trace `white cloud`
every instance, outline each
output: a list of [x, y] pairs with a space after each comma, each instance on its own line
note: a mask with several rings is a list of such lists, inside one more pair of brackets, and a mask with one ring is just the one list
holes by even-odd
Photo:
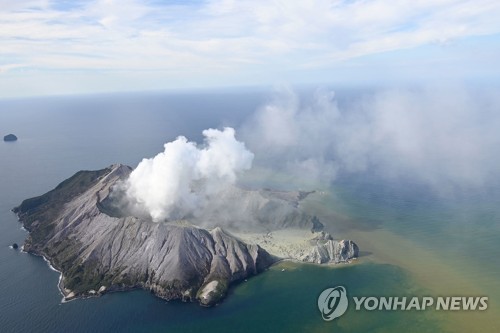
[[216, 83], [218, 77], [243, 77], [245, 72], [256, 78], [259, 71], [268, 79], [279, 73], [314, 67], [321, 69], [340, 65], [346, 60], [390, 51], [394, 51], [469, 37], [500, 33], [500, 2], [492, 0], [389, 1], [385, 0], [345, 1], [326, 1], [322, 0], [300, 1], [273, 0], [269, 1], [211, 1], [196, 3], [165, 4], [132, 0], [121, 1], [105, 0], [73, 2], [45, 1], [2, 1], [0, 3], [0, 66], [3, 70], [2, 80], [6, 79], [6, 73], [18, 69], [13, 65], [22, 63], [24, 69], [50, 72], [56, 70], [136, 71], [185, 72], [186, 81], [194, 81], [209, 78]]

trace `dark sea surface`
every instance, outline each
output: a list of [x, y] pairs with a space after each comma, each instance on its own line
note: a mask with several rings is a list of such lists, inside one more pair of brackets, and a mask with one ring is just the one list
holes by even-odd
[[[351, 238], [359, 244], [363, 256], [353, 264], [330, 267], [284, 262], [232, 288], [225, 301], [213, 308], [203, 308], [194, 303], [166, 302], [142, 290], [109, 294], [102, 297], [61, 303], [61, 296], [57, 288], [59, 274], [51, 269], [43, 259], [9, 248], [12, 243], [22, 244], [27, 234], [10, 210], [23, 200], [46, 192], [79, 170], [100, 169], [114, 163], [124, 163], [135, 167], [142, 158], [153, 156], [162, 150], [164, 143], [182, 135], [199, 142], [202, 130], [209, 127], [237, 126], [270, 97], [266, 92], [233, 91], [204, 93], [105, 95], [78, 97], [58, 97], [0, 101], [0, 135], [15, 133], [19, 139], [16, 143], [0, 142], [0, 332], [263, 332], [416, 332], [461, 331], [500, 332], [500, 193], [498, 183], [492, 182], [488, 187], [477, 191], [455, 193], [453, 197], [440, 196], [417, 184], [391, 183], [373, 176], [339, 177], [325, 196], [311, 197], [307, 207], [317, 213], [334, 235]], [[318, 296], [324, 288], [345, 285], [350, 296], [477, 295], [490, 296], [489, 309], [483, 312], [389, 311], [355, 311], [352, 304], [344, 316], [331, 322], [323, 321], [316, 305]]]

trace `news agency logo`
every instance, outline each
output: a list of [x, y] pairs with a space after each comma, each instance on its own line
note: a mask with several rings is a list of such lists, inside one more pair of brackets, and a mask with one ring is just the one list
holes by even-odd
[[[477, 297], [471, 296], [447, 296], [431, 297], [427, 296], [421, 297], [396, 297], [392, 296], [388, 297], [352, 297], [356, 311], [362, 310], [371, 311], [377, 310], [382, 311], [401, 311], [433, 309], [437, 311], [455, 311], [459, 310], [466, 311], [483, 311], [488, 309], [488, 297], [484, 296]], [[326, 289], [318, 296], [318, 307], [324, 320], [330, 321], [343, 315], [347, 310], [349, 303], [346, 287], [341, 286]]]
[[337, 287], [325, 289], [318, 298], [318, 306], [324, 320], [326, 321], [330, 321], [343, 315], [347, 309], [348, 305], [348, 301], [347, 294], [345, 287], [341, 286], [337, 286]]

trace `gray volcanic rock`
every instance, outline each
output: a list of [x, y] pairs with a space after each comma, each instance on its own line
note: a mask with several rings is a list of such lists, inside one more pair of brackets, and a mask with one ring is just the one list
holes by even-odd
[[14, 209], [25, 227], [30, 233], [24, 245], [24, 251], [46, 257], [56, 269], [62, 272], [60, 288], [66, 298], [95, 295], [109, 291], [139, 288], [150, 290], [158, 296], [166, 299], [199, 300], [202, 305], [212, 305], [222, 298], [230, 284], [260, 272], [277, 260], [257, 245], [246, 244], [220, 228], [208, 231], [186, 223], [156, 223], [130, 216], [117, 218], [108, 215], [99, 210], [99, 205], [109, 194], [112, 186], [129, 175], [132, 168], [122, 165], [114, 165], [109, 168], [97, 171], [81, 171], [59, 185], [53, 190], [39, 197], [28, 199]]
[[335, 263], [348, 262], [352, 259], [357, 258], [359, 254], [359, 249], [356, 243], [351, 240], [334, 240], [332, 236], [328, 233], [321, 231], [313, 240], [315, 244], [307, 253], [302, 255], [299, 259], [303, 261], [321, 264], [326, 263]]
[[13, 134], [9, 134], [3, 137], [4, 141], [9, 142], [13, 141], [17, 141], [18, 137]]
[[348, 262], [352, 259], [358, 257], [359, 252], [359, 248], [353, 241], [349, 240], [344, 240], [336, 241], [330, 239], [323, 243], [319, 243], [315, 246], [311, 248], [310, 252], [302, 256], [300, 260], [319, 264], [328, 263], [335, 263]]
[[[288, 228], [304, 230], [319, 231], [323, 226], [316, 217], [306, 214], [299, 207], [299, 203], [311, 192], [284, 192], [268, 190], [246, 190], [235, 187], [228, 187], [195, 216], [190, 216], [188, 221], [176, 221], [154, 222], [147, 216], [136, 216], [129, 210], [120, 185], [132, 173], [132, 168], [124, 165], [113, 165], [108, 168], [96, 171], [80, 171], [44, 195], [26, 200], [13, 210], [29, 233], [24, 245], [24, 251], [45, 257], [61, 274], [59, 287], [66, 299], [84, 296], [99, 295], [111, 291], [143, 288], [166, 300], [179, 299], [187, 301], [197, 300], [203, 305], [209, 306], [221, 301], [231, 284], [261, 272], [278, 260], [285, 258], [317, 263], [345, 262], [358, 256], [358, 246], [351, 241], [336, 241], [326, 232], [313, 233], [314, 239], [302, 241], [302, 245], [283, 255], [276, 253], [272, 255], [254, 241], [245, 242], [218, 226], [228, 227], [235, 231], [258, 230], [270, 238], [273, 230], [286, 232]], [[266, 241], [262, 245], [271, 250], [273, 244]]]

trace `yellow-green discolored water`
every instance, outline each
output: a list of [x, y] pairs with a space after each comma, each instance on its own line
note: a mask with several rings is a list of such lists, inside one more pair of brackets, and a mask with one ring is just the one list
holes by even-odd
[[[347, 195], [340, 190], [336, 193], [325, 192], [309, 197], [305, 205], [309, 211], [315, 212], [334, 234], [336, 238], [346, 238], [355, 240], [363, 252], [358, 265], [375, 264], [388, 264], [399, 268], [407, 273], [415, 288], [430, 296], [489, 296], [489, 306], [487, 311], [433, 311], [432, 317], [437, 323], [441, 330], [453, 332], [496, 332], [500, 327], [499, 307], [500, 301], [500, 268], [497, 264], [500, 250], [490, 239], [498, 235], [498, 224], [494, 218], [485, 229], [483, 221], [474, 220], [482, 214], [471, 214], [463, 221], [456, 220], [464, 211], [486, 208], [473, 202], [459, 208], [455, 206], [444, 205], [435, 210], [428, 206], [429, 210], [418, 210], [418, 215], [413, 208], [406, 212], [398, 199], [394, 201], [396, 214], [384, 211], [387, 207], [368, 202], [353, 208], [345, 199], [353, 200], [352, 193]], [[368, 286], [375, 291], [377, 285]], [[458, 211], [442, 212], [458, 208]], [[441, 224], [438, 228], [434, 224]], [[449, 199], [439, 198], [444, 201]]]

